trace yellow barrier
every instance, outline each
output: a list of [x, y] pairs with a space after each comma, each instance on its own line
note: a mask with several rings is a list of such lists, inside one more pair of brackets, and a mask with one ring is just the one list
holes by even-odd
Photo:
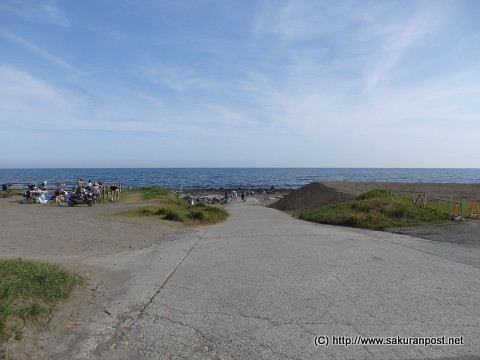
[[479, 216], [479, 212], [478, 203], [477, 201], [473, 201], [471, 205], [470, 217], [477, 217]]
[[421, 204], [424, 205], [425, 205], [426, 201], [425, 202], [425, 197], [422, 195], [418, 195], [414, 202], [415, 207], [420, 199], [421, 200]]
[[453, 218], [457, 218], [458, 217], [462, 218], [463, 217], [462, 204], [460, 203], [456, 203], [455, 206], [453, 214]]

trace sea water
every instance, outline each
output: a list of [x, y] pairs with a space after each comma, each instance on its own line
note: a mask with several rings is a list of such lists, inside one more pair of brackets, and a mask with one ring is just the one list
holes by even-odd
[[105, 183], [123, 182], [125, 188], [131, 188], [153, 186], [161, 186], [173, 189], [214, 188], [288, 188], [295, 189], [312, 182], [317, 181], [415, 182], [438, 183], [480, 183], [480, 169], [452, 169], [362, 168], [103, 168], [74, 168], [70, 169], [0, 169], [0, 184], [7, 183], [23, 183], [47, 181], [49, 183], [76, 183], [79, 179], [97, 181], [101, 181]]

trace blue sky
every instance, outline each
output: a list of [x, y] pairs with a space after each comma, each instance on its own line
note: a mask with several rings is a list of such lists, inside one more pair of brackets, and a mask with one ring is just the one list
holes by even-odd
[[81, 0], [0, 0], [0, 167], [431, 167], [480, 167], [480, 0], [393, 1], [251, 0]]

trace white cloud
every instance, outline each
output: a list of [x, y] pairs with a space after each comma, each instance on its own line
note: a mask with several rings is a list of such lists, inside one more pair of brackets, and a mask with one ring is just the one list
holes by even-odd
[[[372, 141], [391, 132], [410, 133], [413, 137], [418, 132], [435, 132], [436, 136], [447, 136], [452, 131], [457, 134], [462, 131], [468, 131], [463, 136], [470, 139], [474, 133], [480, 130], [480, 104], [478, 100], [480, 93], [480, 84], [476, 81], [480, 76], [480, 67], [474, 66], [459, 73], [455, 72], [435, 78], [420, 79], [413, 83], [398, 85], [382, 86], [382, 90], [366, 94], [362, 91], [363, 79], [359, 76], [352, 85], [351, 80], [340, 80], [333, 70], [329, 77], [321, 65], [310, 64], [305, 74], [297, 69], [293, 71], [294, 76], [286, 75], [283, 83], [278, 84], [276, 79], [271, 80], [264, 74], [251, 74], [250, 79], [243, 84], [245, 91], [250, 93], [268, 116], [270, 125], [291, 133], [313, 138], [323, 139], [327, 136], [352, 141], [361, 136], [367, 141]], [[402, 137], [395, 140], [402, 141]]]
[[[399, 3], [368, 3], [356, 14], [355, 5], [348, 1], [320, 7], [317, 2], [300, 1], [296, 2], [269, 2], [260, 14], [255, 25], [256, 35], [275, 34], [284, 45], [282, 53], [290, 64], [277, 73], [251, 72], [248, 79], [243, 82], [244, 90], [252, 93], [252, 99], [262, 106], [272, 125], [284, 128], [288, 131], [313, 137], [317, 134], [328, 134], [342, 138], [360, 134], [369, 138], [382, 135], [393, 127], [413, 133], [417, 127], [423, 130], [437, 126], [444, 133], [461, 124], [478, 128], [479, 110], [478, 99], [480, 87], [475, 80], [480, 78], [478, 68], [472, 67], [467, 75], [459, 75], [459, 68], [443, 66], [439, 68], [439, 73], [422, 74], [415, 66], [415, 61], [423, 61], [416, 51], [439, 39], [443, 24], [448, 23], [447, 12], [436, 2], [427, 2], [417, 8], [409, 2], [405, 8]], [[349, 14], [339, 16], [345, 7], [349, 8]], [[300, 40], [310, 40], [308, 47]], [[332, 26], [331, 21], [340, 23]]]
[[[0, 121], [6, 132], [56, 130], [63, 136], [91, 130], [114, 137], [116, 143], [153, 153], [174, 152], [179, 160], [194, 157], [193, 163], [205, 158], [203, 151], [211, 158], [233, 158], [239, 153], [281, 167], [283, 159], [306, 166], [410, 166], [417, 166], [416, 153], [422, 153], [434, 160], [439, 146], [453, 136], [470, 141], [480, 132], [480, 69], [476, 64], [478, 48], [473, 31], [462, 38], [461, 55], [454, 52], [461, 45], [449, 47], [454, 36], [444, 37], [454, 23], [443, 5], [435, 1], [372, 1], [264, 0], [256, 2], [257, 15], [246, 11], [235, 18], [218, 16], [218, 24], [211, 26], [203, 15], [210, 12], [209, 6], [192, 8], [187, 12], [170, 10], [168, 2], [159, 7], [167, 11], [168, 21], [158, 24], [150, 7], [142, 4], [146, 11], [136, 11], [129, 24], [109, 20], [109, 14], [99, 13], [99, 18], [85, 20], [90, 6], [75, 5], [75, 17], [83, 27], [73, 27], [66, 15], [69, 7], [63, 3], [64, 11], [53, 2], [9, 1], [0, 3], [0, 10], [23, 22], [21, 29], [6, 22], [0, 30], [0, 37], [12, 52], [11, 63], [0, 64]], [[37, 27], [42, 31], [38, 38], [47, 38], [69, 53], [72, 62], [32, 40], [37, 37], [27, 35]], [[94, 145], [98, 151], [111, 151], [110, 147], [117, 146], [117, 154], [127, 154], [131, 148], [114, 145], [104, 146], [99, 136]], [[70, 33], [82, 41], [83, 47], [62, 42]], [[45, 22], [68, 28], [68, 33], [55, 33]], [[119, 18], [133, 8], [125, 4], [115, 9]], [[42, 23], [30, 12], [36, 8], [45, 18]], [[81, 37], [93, 32], [103, 34], [94, 40]], [[13, 63], [26, 50], [34, 55]], [[319, 161], [316, 153], [329, 154], [328, 159]], [[93, 69], [95, 76], [83, 73], [82, 68]], [[19, 3], [25, 14], [12, 8]], [[99, 51], [85, 56], [86, 49]], [[94, 23], [105, 16], [105, 24]], [[440, 153], [447, 160], [447, 150]], [[138, 156], [132, 151], [131, 160]]]
[[30, 128], [35, 129], [45, 128], [56, 129], [61, 128], [73, 121], [72, 114], [76, 101], [43, 81], [28, 74], [22, 71], [7, 67], [0, 67], [0, 107], [2, 111], [0, 115], [0, 122], [2, 122], [4, 127], [12, 126], [22, 128], [22, 130]]
[[246, 114], [219, 104], [192, 100], [187, 108], [179, 108], [168, 105], [160, 98], [140, 92], [135, 92], [119, 89], [112, 93], [99, 94], [93, 98], [74, 93], [67, 89], [57, 88], [43, 80], [17, 69], [6, 67], [0, 67], [0, 120], [4, 128], [14, 127], [19, 129], [72, 131], [93, 129], [120, 132], [143, 132], [175, 135], [194, 134], [201, 136], [222, 136], [235, 135], [242, 136], [242, 133], [248, 132], [256, 126]]
[[415, 46], [419, 46], [424, 41], [427, 36], [431, 34], [436, 30], [439, 21], [438, 17], [434, 18], [425, 13], [421, 13], [413, 18], [406, 21], [388, 25], [387, 27], [381, 30], [377, 29], [382, 36], [379, 41], [378, 49], [373, 49], [374, 60], [373, 63], [368, 63], [365, 72], [365, 90], [367, 93], [375, 90], [382, 82], [391, 77], [391, 73], [410, 49]]

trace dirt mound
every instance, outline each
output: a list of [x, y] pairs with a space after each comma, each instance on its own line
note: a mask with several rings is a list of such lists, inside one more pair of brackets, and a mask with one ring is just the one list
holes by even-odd
[[270, 205], [270, 207], [283, 211], [298, 212], [309, 211], [337, 203], [352, 200], [355, 196], [355, 195], [339, 191], [331, 187], [325, 185], [319, 182], [314, 182], [292, 192], [282, 199]]

